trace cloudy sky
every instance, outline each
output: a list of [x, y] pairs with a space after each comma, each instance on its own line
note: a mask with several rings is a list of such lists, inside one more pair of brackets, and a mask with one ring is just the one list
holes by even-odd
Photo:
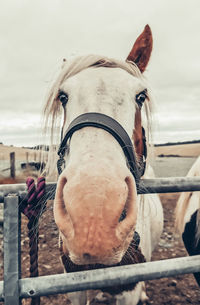
[[40, 133], [41, 112], [49, 86], [61, 65], [63, 58], [69, 58], [73, 56], [94, 53], [122, 59], [126, 58], [135, 40], [147, 23], [151, 26], [154, 38], [154, 47], [151, 61], [145, 74], [154, 90], [157, 106], [155, 142], [159, 143], [200, 139], [200, 0], [194, 0], [103, 0], [99, 1], [91, 0], [34, 0], [1, 0], [0, 13], [0, 89], [0, 143], [19, 145], [34, 145], [40, 142]]

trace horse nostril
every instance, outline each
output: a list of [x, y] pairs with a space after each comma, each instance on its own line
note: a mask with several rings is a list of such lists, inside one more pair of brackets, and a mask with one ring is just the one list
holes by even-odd
[[122, 212], [118, 221], [119, 222], [121, 222], [126, 218], [127, 212], [125, 207]]
[[[128, 212], [129, 196], [128, 194], [127, 199], [125, 205], [121, 214], [119, 218], [118, 222], [122, 222], [126, 217]], [[126, 185], [129, 191], [128, 179], [130, 178], [126, 177], [125, 179]]]
[[83, 258], [87, 260], [91, 259], [91, 255], [88, 253], [84, 253], [83, 256]]

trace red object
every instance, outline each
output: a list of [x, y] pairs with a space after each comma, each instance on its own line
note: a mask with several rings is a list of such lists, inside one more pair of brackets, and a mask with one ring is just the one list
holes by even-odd
[[[33, 178], [28, 177], [26, 181], [28, 192], [27, 200], [23, 201], [20, 207], [21, 212], [29, 219], [28, 226], [27, 224], [28, 229], [29, 243], [30, 251], [29, 249], [30, 261], [30, 277], [38, 277], [38, 241], [39, 243], [38, 221], [40, 216], [45, 209], [46, 203], [42, 198], [45, 193], [45, 177], [39, 177], [37, 182], [37, 186], [35, 186], [35, 182]], [[31, 301], [31, 305], [40, 305], [40, 297], [33, 297]]]

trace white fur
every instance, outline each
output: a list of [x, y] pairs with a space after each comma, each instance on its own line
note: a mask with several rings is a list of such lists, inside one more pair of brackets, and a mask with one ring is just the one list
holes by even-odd
[[135, 102], [135, 95], [144, 89], [142, 81], [123, 70], [118, 68], [110, 69], [102, 67], [103, 68], [96, 68], [83, 70], [78, 74], [70, 78], [61, 86], [61, 90], [67, 92], [69, 96], [69, 101], [67, 105], [67, 117], [66, 128], [72, 120], [79, 115], [86, 112], [96, 112], [103, 113], [116, 119], [125, 129], [131, 138], [134, 126]]
[[[177, 203], [176, 208], [176, 226], [180, 233], [181, 234], [183, 233], [186, 223], [189, 222], [192, 215], [196, 210], [200, 209], [200, 192], [192, 192], [186, 193], [188, 192], [182, 192], [180, 196]], [[200, 156], [199, 156], [194, 163], [189, 171], [187, 175], [187, 177], [191, 177], [200, 176]], [[200, 238], [200, 213], [198, 213], [197, 219], [196, 240], [198, 241]]]
[[[69, 78], [62, 75], [59, 88], [68, 94], [69, 100], [66, 109], [66, 122], [64, 128], [65, 131], [72, 120], [82, 113], [89, 112], [96, 112], [103, 113], [117, 120], [124, 128], [132, 139], [136, 107], [135, 96], [146, 88], [146, 84], [138, 69], [130, 64], [124, 62], [123, 66], [133, 69], [134, 73], [131, 73], [125, 69], [120, 67], [116, 68], [100, 67], [85, 68], [77, 73], [71, 73]], [[66, 159], [66, 171], [70, 172], [70, 168], [74, 168], [79, 167], [80, 170], [94, 157], [102, 161], [101, 166], [104, 166], [109, 171], [111, 175], [116, 175], [115, 169], [117, 164], [121, 171], [117, 174], [125, 177], [131, 174], [127, 167], [125, 157], [120, 146], [117, 142], [110, 134], [103, 130], [96, 128], [87, 127], [78, 131], [73, 134], [70, 144], [70, 152]], [[148, 261], [151, 259], [151, 254], [159, 240], [162, 231], [163, 221], [163, 214], [161, 204], [158, 195], [144, 195], [138, 197], [138, 212], [136, 230], [140, 235], [141, 240], [140, 245], [142, 252]], [[137, 304], [140, 300], [144, 300], [146, 296], [143, 283], [139, 283], [133, 291], [123, 293], [115, 297], [118, 305], [130, 305]], [[73, 305], [85, 303], [79, 300], [82, 294], [77, 294], [77, 301], [73, 301], [75, 293], [68, 295]], [[153, 171], [149, 166], [146, 171], [145, 177], [153, 177]], [[98, 174], [98, 163], [96, 168], [94, 167]], [[146, 105], [146, 111], [150, 106]], [[151, 103], [150, 100], [145, 103]]]
[[[155, 248], [159, 241], [163, 228], [163, 210], [158, 194], [149, 194], [147, 195], [142, 195], [138, 196], [138, 215], [136, 227], [136, 231], [139, 233], [141, 240], [140, 246], [145, 257], [147, 261], [151, 261], [151, 253]], [[145, 173], [144, 178], [155, 178], [152, 167], [148, 166]]]

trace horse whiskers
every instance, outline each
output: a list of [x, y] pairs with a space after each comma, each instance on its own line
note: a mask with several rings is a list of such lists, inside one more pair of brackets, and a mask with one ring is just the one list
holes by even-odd
[[139, 253], [139, 251], [135, 249], [131, 248], [133, 249], [128, 249], [125, 254], [125, 257], [132, 259], [133, 259], [134, 255], [135, 254]]

